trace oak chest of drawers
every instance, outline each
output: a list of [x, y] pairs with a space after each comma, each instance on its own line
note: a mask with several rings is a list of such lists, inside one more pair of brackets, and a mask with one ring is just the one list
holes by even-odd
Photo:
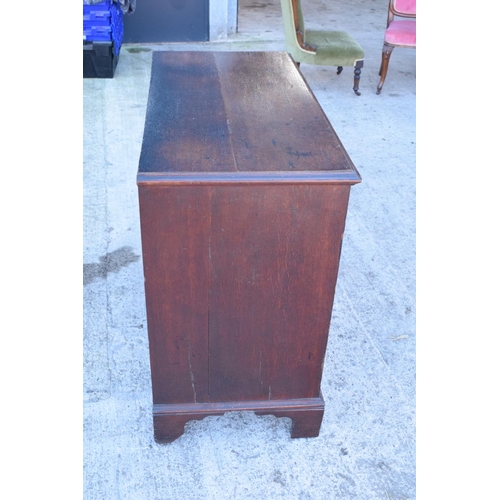
[[170, 442], [183, 434], [185, 422], [231, 411], [246, 411], [292, 418], [292, 437], [317, 437], [325, 408], [320, 387], [350, 188], [361, 179], [332, 127], [289, 54], [277, 52], [155, 52], [153, 60], [149, 99], [137, 181], [138, 185], [153, 399], [154, 438], [159, 442]]

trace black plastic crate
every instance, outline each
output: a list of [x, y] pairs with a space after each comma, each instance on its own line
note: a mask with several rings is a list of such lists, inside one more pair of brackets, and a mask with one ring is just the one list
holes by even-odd
[[115, 54], [114, 42], [84, 42], [83, 47], [83, 78], [113, 78], [119, 57], [119, 53]]

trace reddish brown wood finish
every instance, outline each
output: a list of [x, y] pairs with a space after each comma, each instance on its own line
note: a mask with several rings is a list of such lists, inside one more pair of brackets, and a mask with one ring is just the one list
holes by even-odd
[[161, 443], [169, 443], [178, 438], [183, 434], [185, 424], [191, 420], [199, 420], [209, 416], [218, 416], [230, 411], [252, 411], [258, 415], [273, 415], [280, 418], [287, 417], [292, 420], [291, 437], [318, 437], [324, 410], [324, 401], [321, 395], [317, 398], [276, 401], [254, 401], [225, 403], [175, 404], [162, 405], [158, 404], [154, 406], [154, 425], [155, 439]]
[[182, 434], [186, 421], [229, 412], [246, 410], [292, 418], [292, 437], [314, 437], [319, 433], [324, 407], [320, 385], [350, 188], [361, 179], [321, 109], [290, 57], [283, 53], [192, 53], [167, 52], [154, 54], [150, 95], [138, 179], [145, 285], [153, 391], [155, 439], [159, 442], [170, 442]]

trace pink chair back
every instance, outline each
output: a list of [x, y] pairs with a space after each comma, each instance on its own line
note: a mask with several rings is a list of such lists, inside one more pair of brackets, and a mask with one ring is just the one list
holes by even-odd
[[416, 15], [416, 0], [393, 0], [393, 1], [394, 10], [399, 13], [404, 14]]

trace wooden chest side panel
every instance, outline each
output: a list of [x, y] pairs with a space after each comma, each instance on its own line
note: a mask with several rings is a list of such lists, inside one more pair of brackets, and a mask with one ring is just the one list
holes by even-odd
[[147, 315], [154, 404], [208, 402], [208, 361], [207, 357], [208, 339], [208, 253], [209, 187], [140, 187], [139, 191]]
[[338, 269], [338, 261], [349, 193], [349, 186], [283, 186], [270, 185], [249, 187], [219, 187], [213, 189], [210, 244], [209, 349], [209, 388], [211, 401], [255, 400], [318, 397]]

